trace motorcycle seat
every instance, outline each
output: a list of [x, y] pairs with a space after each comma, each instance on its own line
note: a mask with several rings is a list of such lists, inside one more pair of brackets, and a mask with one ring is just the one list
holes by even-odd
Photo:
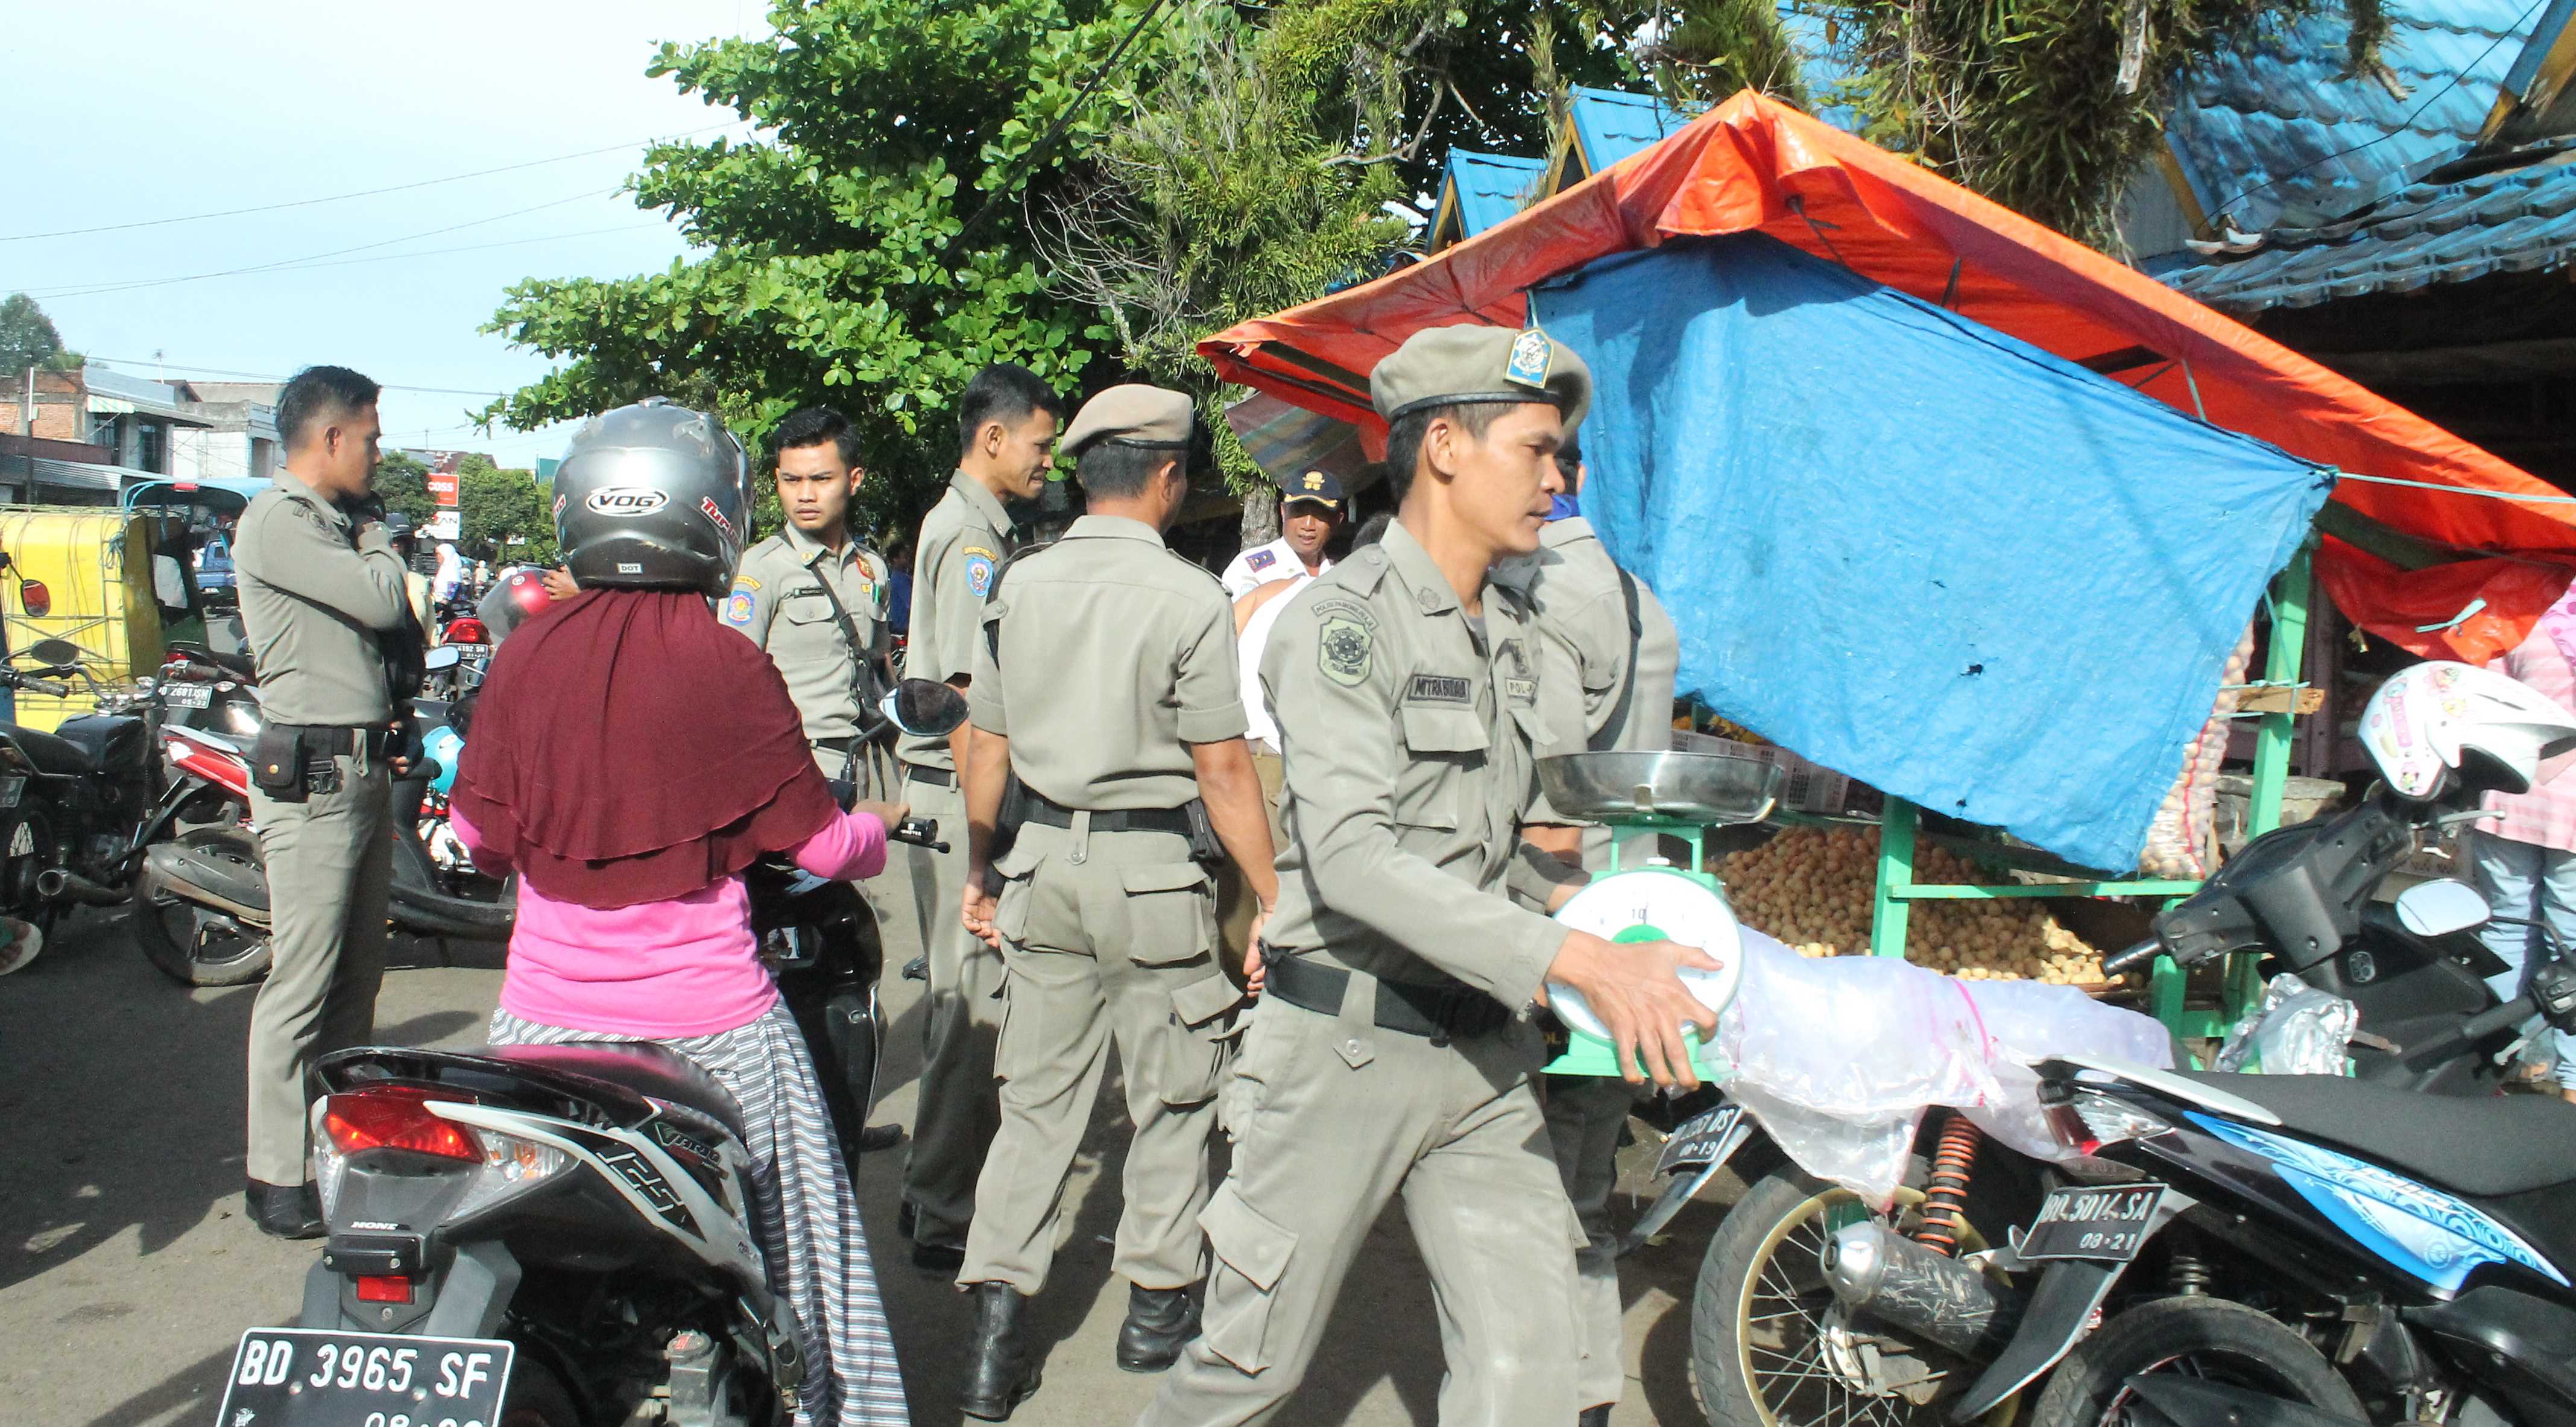
[[583, 1095], [579, 1080], [604, 1081], [624, 1089], [700, 1112], [723, 1124], [738, 1140], [746, 1136], [741, 1111], [733, 1096], [711, 1074], [689, 1059], [660, 1045], [640, 1042], [589, 1042], [568, 1044], [495, 1046], [475, 1053], [509, 1064], [523, 1073], [556, 1081], [570, 1094]]
[[2576, 1105], [2546, 1095], [2437, 1096], [2331, 1075], [2252, 1075], [2190, 1072], [2188, 1077], [2272, 1110], [2288, 1129], [2329, 1141], [2453, 1191], [2477, 1197], [2505, 1196], [2576, 1181]]
[[247, 654], [219, 651], [205, 645], [174, 643], [167, 646], [169, 650], [228, 674], [237, 679], [256, 681], [256, 670], [254, 660]]
[[39, 772], [57, 775], [84, 774], [97, 771], [99, 765], [89, 752], [78, 745], [53, 734], [26, 728], [11, 728], [9, 733]]

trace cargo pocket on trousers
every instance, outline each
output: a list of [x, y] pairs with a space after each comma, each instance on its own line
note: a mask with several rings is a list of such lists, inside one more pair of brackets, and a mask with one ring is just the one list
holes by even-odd
[[1203, 1311], [1202, 1334], [1208, 1350], [1247, 1374], [1257, 1375], [1271, 1364], [1268, 1324], [1277, 1285], [1297, 1246], [1297, 1236], [1252, 1209], [1230, 1181], [1217, 1191], [1198, 1220], [1208, 1238], [1215, 1264]]
[[1164, 1104], [1178, 1106], [1200, 1104], [1214, 1097], [1238, 1045], [1242, 1027], [1234, 1013], [1243, 995], [1220, 971], [1172, 990], [1170, 997], [1176, 1027], [1167, 1040], [1167, 1063], [1161, 1067], [1157, 1085]]
[[1166, 864], [1142, 864], [1121, 868], [1121, 887], [1127, 895], [1128, 936], [1127, 955], [1138, 966], [1182, 965], [1210, 956], [1214, 943], [1214, 905], [1209, 871], [1194, 861]]

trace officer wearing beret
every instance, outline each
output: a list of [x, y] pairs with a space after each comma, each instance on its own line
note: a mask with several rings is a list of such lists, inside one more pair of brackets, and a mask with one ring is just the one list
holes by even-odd
[[[898, 1227], [913, 1243], [912, 1262], [924, 1270], [952, 1274], [960, 1265], [983, 1157], [998, 1121], [992, 1062], [1000, 1015], [1001, 958], [961, 926], [958, 911], [966, 870], [965, 841], [953, 833], [965, 816], [958, 781], [968, 727], [946, 736], [908, 736], [897, 741], [905, 780], [900, 800], [916, 815], [948, 829], [949, 852], [910, 846], [908, 869], [928, 973], [924, 1060]], [[1031, 501], [1045, 488], [1064, 400], [1029, 369], [997, 362], [978, 372], [958, 398], [961, 451], [947, 490], [919, 527], [905, 675], [966, 687], [971, 679], [984, 599], [1011, 546], [1012, 520], [1004, 501]]]
[[[1231, 1060], [1239, 994], [1218, 963], [1211, 861], [1222, 853], [1244, 868], [1265, 915], [1277, 896], [1271, 837], [1244, 734], [1231, 607], [1215, 580], [1162, 543], [1187, 496], [1194, 408], [1184, 393], [1124, 384], [1094, 396], [1064, 432], [1088, 505], [1059, 542], [1018, 555], [992, 582], [969, 695], [974, 732], [965, 779], [971, 866], [961, 908], [966, 927], [1000, 947], [1006, 964], [1000, 1128], [985, 1162], [960, 1281], [977, 1299], [966, 1414], [1001, 1421], [1037, 1384], [1039, 1362], [1028, 1332], [1028, 1299], [1042, 1288], [1059, 1233], [1063, 1188], [1115, 1041], [1132, 1125], [1114, 1264], [1131, 1288], [1115, 1361], [1132, 1372], [1164, 1369], [1194, 1334], [1206, 1255], [1199, 1228], [1220, 1079]], [[1006, 852], [993, 852], [1006, 781], [1017, 777], [1025, 816]], [[998, 899], [985, 889], [987, 869], [1002, 880]]]
[[1280, 479], [1282, 537], [1239, 553], [1219, 577], [1229, 599], [1238, 599], [1261, 584], [1323, 574], [1334, 563], [1324, 556], [1324, 548], [1343, 518], [1344, 496], [1338, 477], [1319, 469], [1304, 469]]
[[251, 804], [270, 883], [272, 967], [252, 1006], [248, 1056], [248, 1211], [262, 1231], [287, 1239], [319, 1236], [324, 1227], [307, 1171], [310, 1141], [304, 1076], [319, 1056], [369, 1039], [385, 959], [390, 881], [394, 696], [385, 645], [388, 636], [418, 637], [403, 566], [371, 490], [380, 432], [377, 383], [345, 367], [321, 366], [302, 371], [285, 386], [275, 409], [286, 465], [242, 513], [234, 549], [242, 615], [267, 721], [255, 749]]
[[[1571, 428], [1555, 459], [1568, 488], [1541, 534], [1541, 549], [1513, 569], [1531, 605], [1542, 669], [1540, 715], [1546, 738], [1538, 754], [1671, 747], [1671, 705], [1679, 654], [1677, 630], [1652, 590], [1617, 567], [1587, 520], [1572, 507], [1586, 474]], [[1624, 1386], [1622, 1309], [1616, 1265], [1618, 1239], [1608, 1219], [1619, 1142], [1636, 1094], [1624, 1081], [1594, 1076], [1556, 1076], [1546, 1082], [1544, 1108], [1559, 1172], [1587, 1239], [1578, 1255], [1579, 1427], [1605, 1427]], [[1535, 792], [1523, 836], [1530, 842], [1594, 873], [1607, 868], [1609, 830], [1563, 816]]]
[[1533, 1016], [1554, 984], [1575, 988], [1605, 1020], [1627, 1063], [1668, 1084], [1692, 1080], [1680, 1033], [1686, 1021], [1713, 1031], [1714, 1019], [1674, 974], [1708, 958], [1668, 942], [1616, 945], [1515, 905], [1506, 888], [1556, 905], [1581, 875], [1520, 845], [1545, 675], [1526, 603], [1489, 577], [1497, 561], [1533, 552], [1559, 477], [1551, 455], [1590, 402], [1587, 367], [1541, 332], [1454, 325], [1414, 334], [1371, 375], [1399, 514], [1384, 536], [1293, 597], [1262, 659], [1285, 756], [1287, 846], [1278, 859], [1280, 898], [1264, 939], [1265, 992], [1253, 1017], [1227, 1116], [1237, 1138], [1231, 1174], [1201, 1216], [1215, 1258], [1202, 1331], [1141, 1421], [1168, 1427], [1257, 1421], [1296, 1388], [1314, 1353], [1344, 1276], [1388, 1199], [1401, 1193], [1438, 1301], [1447, 1365], [1438, 1411], [1443, 1422], [1563, 1427], [1575, 1418], [1574, 1250], [1583, 1241], [1550, 1155], [1535, 1085], [1544, 1054]]

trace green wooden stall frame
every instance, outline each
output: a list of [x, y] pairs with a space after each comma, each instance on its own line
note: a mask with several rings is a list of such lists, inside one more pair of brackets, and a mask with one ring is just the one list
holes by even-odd
[[[1871, 949], [1876, 955], [1904, 956], [1911, 905], [1923, 901], [2051, 897], [2136, 897], [2178, 900], [2200, 889], [2196, 880], [2143, 878], [2082, 880], [2041, 884], [1979, 885], [1917, 882], [1913, 876], [1920, 831], [1920, 811], [1909, 801], [1889, 796], [1880, 820], [1881, 836], [1871, 931]], [[2261, 992], [2257, 955], [2233, 956], [2225, 970], [2220, 1008], [2192, 1012], [2185, 1005], [2185, 974], [2169, 957], [2157, 956], [2149, 980], [2149, 1007], [2178, 1037], [2219, 1037], [2255, 1004]], [[2312, 590], [2310, 540], [2274, 579], [2268, 601], [2272, 617], [2263, 685], [2296, 689], [2301, 679]], [[2257, 837], [2279, 826], [2290, 758], [2295, 714], [2286, 708], [2261, 715], [2253, 767], [2249, 835]], [[2095, 876], [2043, 853], [1982, 841], [1957, 845], [1982, 861], [2053, 875]]]

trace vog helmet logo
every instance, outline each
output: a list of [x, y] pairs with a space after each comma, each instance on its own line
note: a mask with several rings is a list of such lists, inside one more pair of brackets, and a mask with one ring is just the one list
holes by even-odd
[[666, 505], [669, 498], [665, 492], [647, 487], [607, 487], [591, 492], [585, 499], [584, 505], [590, 512], [614, 516], [638, 516], [651, 513]]

